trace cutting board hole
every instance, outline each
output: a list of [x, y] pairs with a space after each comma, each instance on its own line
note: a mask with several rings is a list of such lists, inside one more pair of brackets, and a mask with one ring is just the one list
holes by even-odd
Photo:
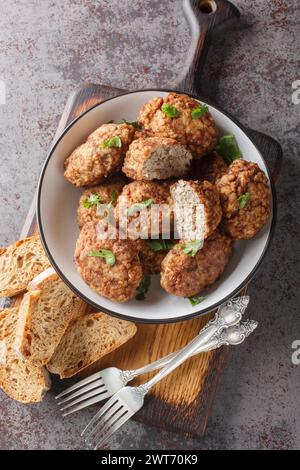
[[215, 12], [217, 8], [217, 6], [214, 0], [200, 0], [199, 8], [202, 13], [207, 14], [211, 14]]

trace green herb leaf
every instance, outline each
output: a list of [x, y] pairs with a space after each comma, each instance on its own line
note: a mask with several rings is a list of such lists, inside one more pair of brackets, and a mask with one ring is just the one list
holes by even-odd
[[126, 123], [133, 126], [133, 127], [137, 129], [141, 129], [141, 125], [137, 122], [139, 121], [129, 121], [124, 118], [120, 121], [123, 123]]
[[122, 144], [121, 138], [118, 136], [114, 136], [110, 138], [105, 140], [102, 144], [102, 147], [105, 148], [110, 148], [114, 147], [117, 148], [121, 148]]
[[173, 244], [170, 240], [158, 239], [156, 240], [150, 240], [149, 239], [148, 244], [152, 250], [152, 251], [156, 252], [161, 251], [166, 251], [171, 249], [172, 247], [173, 249]]
[[166, 249], [164, 240], [150, 240], [149, 239], [148, 244], [152, 251], [157, 252]]
[[89, 257], [97, 257], [104, 258], [106, 262], [109, 266], [113, 266], [114, 265], [116, 260], [114, 255], [112, 252], [112, 251], [106, 249], [102, 249], [98, 251], [90, 251], [88, 254]]
[[83, 206], [88, 209], [92, 207], [93, 206], [98, 206], [101, 202], [100, 196], [94, 193], [92, 193], [87, 199], [83, 201]]
[[243, 209], [248, 203], [250, 201], [251, 195], [249, 192], [247, 192], [245, 193], [238, 198], [239, 204], [240, 204], [240, 208], [242, 208]]
[[205, 298], [204, 296], [191, 296], [193, 297], [189, 297], [188, 299], [192, 306], [193, 304], [193, 306], [197, 305], [202, 302]]
[[118, 195], [117, 191], [115, 190], [113, 190], [111, 195], [111, 199], [110, 203], [113, 204], [117, 201]]
[[184, 245], [180, 245], [181, 250], [186, 254], [189, 256], [194, 257], [198, 251], [202, 246], [202, 242], [198, 240], [194, 240], [189, 242]]
[[181, 113], [180, 112], [175, 106], [171, 105], [169, 105], [163, 104], [161, 108], [162, 111], [167, 117], [174, 118], [178, 117]]
[[144, 201], [143, 201], [140, 203], [138, 203], [134, 204], [127, 209], [127, 214], [128, 216], [132, 216], [135, 212], [144, 210], [144, 209], [149, 207], [152, 205], [153, 201], [152, 199], [148, 199]]
[[170, 250], [174, 247], [174, 243], [170, 240], [166, 240], [166, 246], [168, 250]]
[[221, 137], [215, 149], [218, 154], [221, 155], [227, 164], [230, 165], [234, 160], [243, 158], [242, 157], [242, 155], [235, 138], [233, 134], [228, 134]]
[[201, 117], [209, 111], [208, 105], [204, 104], [200, 106], [195, 108], [191, 111], [191, 115], [192, 119], [197, 119]]
[[144, 300], [147, 293], [150, 287], [151, 283], [151, 276], [149, 275], [144, 275], [136, 291], [136, 300]]

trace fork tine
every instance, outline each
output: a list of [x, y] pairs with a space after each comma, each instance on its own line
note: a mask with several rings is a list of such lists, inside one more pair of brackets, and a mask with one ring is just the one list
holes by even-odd
[[98, 442], [94, 448], [94, 450], [98, 450], [100, 446], [102, 446], [117, 430], [131, 418], [134, 413], [131, 413], [127, 410], [120, 416], [118, 420], [115, 421], [100, 441], [97, 440]]
[[100, 416], [99, 417], [97, 421], [95, 421], [94, 425], [87, 434], [85, 438], [85, 440], [89, 440], [95, 433], [101, 425], [105, 425], [106, 421], [109, 421], [110, 418], [123, 407], [123, 406], [118, 399], [105, 413]]
[[101, 408], [95, 415], [87, 425], [84, 429], [81, 434], [82, 437], [90, 433], [87, 431], [91, 430], [91, 428], [96, 421], [104, 414], [114, 405], [118, 402], [118, 399], [115, 394], [114, 396], [109, 399], [106, 403], [106, 404], [101, 407]]
[[59, 405], [61, 405], [85, 393], [93, 390], [97, 388], [98, 389], [103, 388], [105, 385], [102, 379], [103, 378], [100, 379], [95, 381], [81, 388], [57, 403]]
[[95, 396], [99, 396], [103, 394], [107, 393], [107, 391], [106, 389], [102, 387], [102, 388], [93, 390], [88, 393], [83, 394], [85, 395], [80, 396], [77, 398], [61, 407], [60, 410], [63, 411], [77, 404], [78, 403], [85, 401]]
[[83, 402], [82, 402], [73, 408], [70, 409], [61, 415], [64, 417], [71, 414], [75, 412], [83, 409], [87, 407], [102, 401], [108, 398], [109, 398], [109, 396], [107, 392], [100, 395], [98, 393], [98, 395]]
[[98, 378], [101, 378], [101, 372], [96, 372], [98, 373], [93, 374], [77, 383], [65, 390], [55, 397], [57, 399], [58, 399], [69, 393], [74, 391], [79, 388], [93, 381]]
[[85, 442], [91, 447], [94, 447], [97, 443], [97, 442], [101, 443], [106, 436], [112, 426], [120, 419], [125, 415], [127, 415], [129, 412], [128, 408], [125, 407], [119, 403], [119, 408], [117, 408], [113, 415], [105, 416], [108, 418], [105, 422], [103, 418], [99, 423], [98, 423], [94, 429], [93, 435], [88, 437]]

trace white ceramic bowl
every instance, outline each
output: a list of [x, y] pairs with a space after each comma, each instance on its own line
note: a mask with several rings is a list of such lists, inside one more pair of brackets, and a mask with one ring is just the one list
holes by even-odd
[[[168, 295], [159, 285], [159, 276], [153, 276], [150, 290], [144, 301], [132, 300], [126, 303], [117, 303], [102, 297], [90, 288], [79, 275], [73, 260], [75, 245], [79, 232], [76, 220], [76, 212], [81, 191], [65, 181], [63, 164], [65, 159], [79, 144], [83, 143], [88, 135], [103, 123], [123, 118], [135, 120], [142, 105], [155, 96], [165, 96], [169, 91], [153, 90], [144, 90], [124, 94], [105, 101], [93, 107], [71, 123], [52, 148], [44, 165], [39, 182], [37, 202], [37, 216], [40, 235], [45, 249], [54, 267], [67, 284], [80, 296], [95, 308], [117, 316], [135, 321], [154, 322], [167, 322], [178, 321], [208, 312], [236, 294], [249, 282], [264, 258], [273, 230], [275, 218], [275, 194], [271, 182], [272, 194], [272, 212], [268, 223], [254, 239], [235, 243], [231, 260], [218, 282], [204, 293], [206, 299], [194, 307], [185, 299]], [[255, 161], [270, 179], [269, 171], [260, 152], [241, 126], [223, 111], [208, 103], [211, 112], [221, 132], [234, 134], [245, 160]]]

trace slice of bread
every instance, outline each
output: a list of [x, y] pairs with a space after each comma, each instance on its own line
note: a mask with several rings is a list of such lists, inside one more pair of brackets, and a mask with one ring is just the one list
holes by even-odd
[[38, 274], [50, 266], [50, 263], [45, 253], [38, 236], [33, 236], [19, 241], [6, 248], [0, 248], [0, 297], [10, 297], [18, 294], [26, 290], [28, 283]]
[[47, 367], [49, 371], [55, 374], [59, 374], [61, 378], [71, 377], [97, 360], [116, 349], [133, 337], [136, 332], [136, 328], [135, 324], [112, 317], [100, 312], [85, 315], [79, 318], [70, 325], [56, 350]]
[[16, 331], [15, 349], [25, 359], [38, 366], [42, 366], [48, 363], [67, 328], [70, 322], [76, 318], [84, 312], [86, 304], [73, 293], [54, 271], [52, 268], [38, 275], [28, 286], [29, 291], [24, 296], [19, 308], [19, 313]]
[[15, 329], [18, 317], [18, 307], [0, 311], [0, 388], [9, 396], [15, 400], [24, 403], [33, 403], [40, 402], [51, 385], [50, 377], [46, 369], [28, 363], [18, 356], [14, 349], [15, 333]]

